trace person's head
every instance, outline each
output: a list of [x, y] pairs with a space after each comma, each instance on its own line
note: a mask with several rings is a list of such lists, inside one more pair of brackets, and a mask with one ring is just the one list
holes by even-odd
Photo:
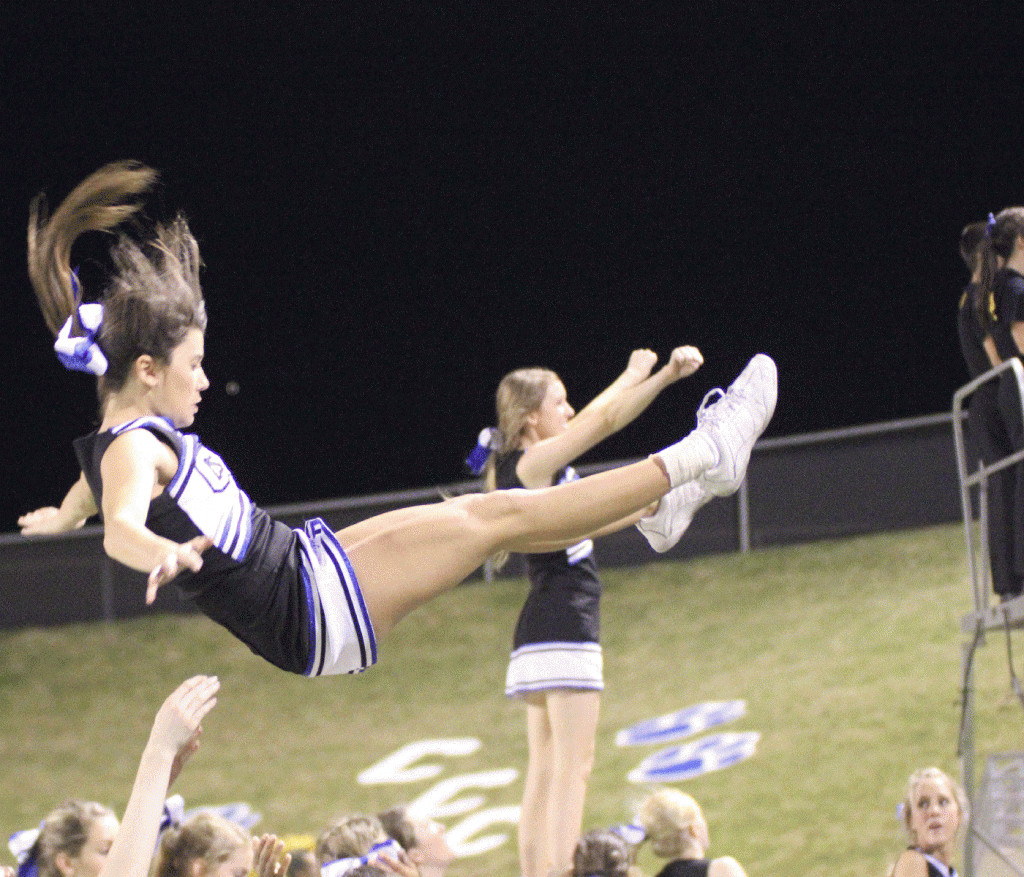
[[[199, 281], [200, 258], [198, 246], [181, 214], [172, 223], [158, 225], [139, 242], [123, 232], [110, 251], [114, 271], [102, 296], [103, 318], [95, 339], [107, 361], [107, 369], [98, 382], [101, 401], [121, 389], [135, 373], [140, 357], [148, 357], [158, 365], [168, 366], [175, 350], [191, 331], [206, 332], [206, 312]], [[28, 235], [28, 258], [30, 278], [46, 322], [54, 336], [71, 317], [74, 337], [83, 334], [76, 312], [83, 295], [69, 261], [75, 240], [87, 231], [112, 231], [139, 212], [138, 198], [155, 182], [156, 172], [135, 162], [118, 162], [102, 168], [80, 183], [49, 218], [41, 195], [32, 202]]]
[[565, 387], [554, 372], [546, 368], [533, 367], [518, 369], [508, 374], [500, 381], [496, 394], [496, 412], [503, 443], [498, 454], [506, 454], [519, 447], [525, 437], [530, 436], [539, 439], [549, 438], [565, 428], [565, 424], [574, 412], [567, 402]]
[[577, 843], [573, 855], [572, 877], [627, 877], [631, 874], [632, 850], [623, 837], [617, 833], [606, 829], [599, 829], [586, 832]]
[[979, 266], [979, 252], [982, 245], [985, 240], [988, 223], [984, 221], [970, 223], [964, 227], [961, 233], [959, 243], [959, 250], [969, 274], [973, 277]]
[[398, 842], [424, 874], [429, 869], [431, 874], [441, 874], [455, 858], [455, 854], [448, 843], [444, 826], [434, 820], [416, 819], [411, 817], [407, 808], [402, 806], [392, 808], [379, 814], [378, 817], [387, 835]]
[[693, 857], [702, 857], [709, 845], [708, 827], [700, 807], [690, 795], [673, 788], [665, 788], [652, 793], [643, 801], [638, 814], [638, 821], [651, 843], [655, 855], [666, 858], [677, 858], [693, 854]]
[[161, 839], [154, 877], [246, 877], [253, 866], [252, 839], [242, 827], [214, 813], [200, 812], [181, 825], [166, 829]]
[[946, 846], [953, 841], [961, 825], [966, 821], [969, 811], [965, 794], [958, 784], [937, 767], [929, 767], [914, 772], [908, 780], [902, 805], [904, 822], [910, 843], [927, 852]]
[[1017, 206], [1003, 209], [986, 225], [985, 235], [977, 251], [979, 278], [982, 288], [987, 292], [991, 292], [996, 272], [1014, 255], [1024, 251], [1024, 207]]
[[291, 850], [291, 860], [287, 868], [286, 877], [318, 877], [319, 873], [319, 864], [313, 851], [307, 849]]
[[39, 834], [29, 854], [34, 860], [40, 877], [98, 877], [119, 827], [118, 820], [111, 810], [98, 803], [69, 800], [48, 814], [41, 825]]
[[350, 814], [337, 819], [321, 833], [316, 842], [315, 853], [321, 865], [343, 858], [360, 857], [366, 855], [375, 844], [389, 840], [377, 816], [362, 814]]

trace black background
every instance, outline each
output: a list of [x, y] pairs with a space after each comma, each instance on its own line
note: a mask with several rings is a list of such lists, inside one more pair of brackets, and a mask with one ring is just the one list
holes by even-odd
[[[258, 7], [116, 4], [0, 12], [2, 357], [7, 421], [0, 530], [13, 530], [18, 512], [58, 501], [77, 474], [69, 440], [93, 427], [96, 406], [93, 380], [60, 367], [26, 279], [24, 237], [29, 199], [43, 189], [55, 203], [86, 175], [108, 161], [134, 157], [163, 174], [150, 214], [185, 209], [203, 251], [208, 312], [207, 370], [211, 383], [194, 428], [225, 458], [253, 499], [264, 505], [451, 482], [464, 476], [461, 460], [493, 416], [493, 391], [502, 374], [519, 365], [544, 364], [559, 371], [577, 408], [616, 376], [633, 348], [698, 344], [707, 363], [693, 378], [671, 389], [639, 422], [591, 453], [592, 460], [647, 454], [689, 430], [703, 391], [724, 383], [759, 349], [772, 353], [780, 367], [780, 402], [769, 436], [948, 411], [953, 390], [967, 379], [955, 337], [954, 310], [966, 274], [956, 249], [962, 225], [1022, 200], [1020, 66], [1012, 32], [990, 6], [922, 5], [920, 14], [883, 6], [728, 4], [611, 4], [531, 6], [389, 4], [386, 11], [337, 2], [262, 14]], [[90, 270], [92, 242], [76, 255]]]

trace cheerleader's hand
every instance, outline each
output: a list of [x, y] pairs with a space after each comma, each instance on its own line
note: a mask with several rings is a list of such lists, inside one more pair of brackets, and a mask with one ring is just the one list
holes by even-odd
[[187, 542], [176, 546], [150, 574], [148, 578], [146, 597], [146, 603], [151, 604], [155, 599], [158, 589], [175, 578], [187, 569], [197, 573], [201, 568], [203, 563], [201, 555], [213, 545], [212, 541], [206, 536], [198, 536]]
[[283, 877], [286, 873], [292, 857], [290, 853], [284, 854], [284, 843], [273, 834], [266, 834], [253, 839], [253, 858], [254, 862], [252, 873], [257, 877]]
[[200, 745], [200, 739], [202, 732], [202, 727], [198, 727], [191, 736], [179, 749], [173, 761], [168, 782], [168, 787], [172, 786], [175, 781], [192, 755], [197, 751]]
[[696, 372], [703, 363], [703, 358], [699, 350], [692, 346], [681, 346], [673, 350], [668, 363], [663, 367], [669, 374], [671, 380], [678, 380], [689, 376]]
[[199, 675], [186, 680], [166, 699], [157, 714], [151, 731], [149, 744], [159, 749], [173, 753], [172, 758], [187, 759], [185, 752], [193, 747], [202, 721], [217, 703], [216, 695], [220, 687], [217, 677]]
[[60, 515], [60, 509], [51, 506], [38, 509], [20, 516], [17, 522], [22, 535], [56, 534], [80, 527], [85, 523], [85, 519], [72, 523], [66, 522]]
[[626, 371], [639, 382], [645, 380], [650, 374], [657, 360], [657, 354], [648, 349], [638, 349], [633, 351], [630, 356]]
[[408, 856], [404, 851], [395, 856], [385, 853], [380, 853], [373, 863], [389, 874], [399, 875], [399, 877], [419, 877], [419, 869]]

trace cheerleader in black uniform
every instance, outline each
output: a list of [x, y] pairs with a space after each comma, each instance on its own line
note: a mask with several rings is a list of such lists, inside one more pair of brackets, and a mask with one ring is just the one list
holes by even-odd
[[[1003, 210], [990, 221], [978, 250], [979, 299], [990, 304], [994, 314], [990, 328], [994, 357], [990, 346], [986, 348], [988, 360], [1002, 362], [1015, 357], [1021, 358], [1024, 350], [1024, 207], [1011, 207]], [[1013, 533], [1011, 581], [997, 581], [997, 570], [993, 568], [993, 580], [997, 587], [1004, 587], [1003, 598], [1019, 596], [1024, 578], [1024, 466], [1013, 467], [1013, 494], [1010, 502]], [[1015, 451], [1024, 450], [1024, 428], [1018, 384], [1013, 374], [1006, 371], [1000, 379], [998, 387], [998, 403], [1011, 448]], [[998, 444], [992, 451], [999, 452]]]
[[[996, 321], [994, 296], [986, 292], [981, 280], [982, 271], [979, 253], [988, 232], [987, 222], [976, 222], [965, 227], [960, 238], [960, 253], [972, 277], [960, 298], [957, 323], [961, 349], [970, 378], [976, 378], [1001, 362], [992, 334]], [[1018, 475], [1015, 467], [999, 471], [988, 480], [988, 543], [993, 589], [1004, 601], [1020, 594], [1021, 578], [1014, 559], [1024, 550], [1024, 533], [1014, 528], [1014, 499]], [[990, 381], [982, 385], [971, 397], [968, 410], [968, 437], [978, 457], [988, 465], [1013, 453], [1007, 425], [999, 405], [999, 383]]]
[[[526, 703], [529, 758], [519, 829], [520, 858], [523, 877], [541, 877], [568, 869], [581, 826], [586, 785], [593, 761], [600, 696], [603, 686], [599, 623], [600, 585], [593, 560], [593, 538], [636, 524], [659, 551], [675, 543], [696, 511], [713, 496], [706, 483], [698, 479], [679, 486], [656, 508], [641, 509], [595, 530], [571, 546], [527, 557], [531, 589], [518, 621], [506, 681], [506, 694]], [[482, 446], [494, 450], [487, 459], [487, 484], [490, 489], [540, 489], [574, 482], [578, 475], [568, 464], [637, 417], [665, 387], [693, 373], [703, 363], [699, 351], [691, 346], [674, 349], [667, 364], [652, 374], [657, 357], [651, 350], [634, 350], [624, 372], [577, 415], [571, 406], [561, 379], [546, 368], [517, 369], [502, 379], [496, 394], [498, 430], [481, 434]], [[672, 507], [675, 525], [670, 534], [655, 523], [663, 507]], [[757, 369], [757, 357], [729, 392], [739, 392]], [[738, 487], [744, 473], [739, 471], [728, 492]]]
[[967, 818], [968, 808], [965, 794], [958, 784], [938, 768], [932, 767], [917, 771], [909, 778], [902, 806], [904, 822], [911, 846], [898, 857], [889, 877], [956, 877], [956, 872], [951, 863], [957, 834]]
[[18, 521], [24, 534], [60, 533], [77, 527], [101, 510], [106, 554], [132, 568], [149, 573], [147, 599], [180, 574], [182, 590], [206, 613], [280, 668], [308, 675], [357, 672], [376, 660], [376, 639], [416, 607], [457, 584], [497, 551], [536, 552], [572, 545], [594, 531], [650, 506], [678, 485], [701, 477], [709, 493], [728, 489], [746, 463], [755, 436], [765, 427], [775, 401], [776, 373], [770, 358], [754, 357], [746, 383], [704, 411], [698, 428], [689, 436], [644, 461], [549, 490], [467, 496], [378, 515], [335, 533], [318, 518], [297, 531], [273, 520], [240, 489], [224, 461], [183, 429], [192, 425], [208, 382], [203, 369], [206, 310], [198, 279], [199, 250], [183, 218], [159, 227], [143, 242], [123, 235], [111, 249], [114, 271], [100, 303], [82, 304], [82, 291], [68, 260], [77, 237], [87, 231], [112, 231], [138, 213], [138, 199], [155, 180], [155, 172], [134, 162], [119, 162], [101, 169], [80, 184], [49, 219], [39, 199], [33, 203], [29, 228], [29, 272], [33, 287], [63, 363], [99, 376], [100, 428], [75, 445], [83, 473], [59, 507], [35, 510]]

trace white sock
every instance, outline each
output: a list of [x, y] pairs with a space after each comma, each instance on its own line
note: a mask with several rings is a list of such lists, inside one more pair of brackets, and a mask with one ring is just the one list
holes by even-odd
[[701, 432], [695, 431], [676, 443], [657, 453], [667, 471], [672, 489], [693, 480], [707, 470], [715, 467], [719, 462], [719, 452], [713, 441]]

